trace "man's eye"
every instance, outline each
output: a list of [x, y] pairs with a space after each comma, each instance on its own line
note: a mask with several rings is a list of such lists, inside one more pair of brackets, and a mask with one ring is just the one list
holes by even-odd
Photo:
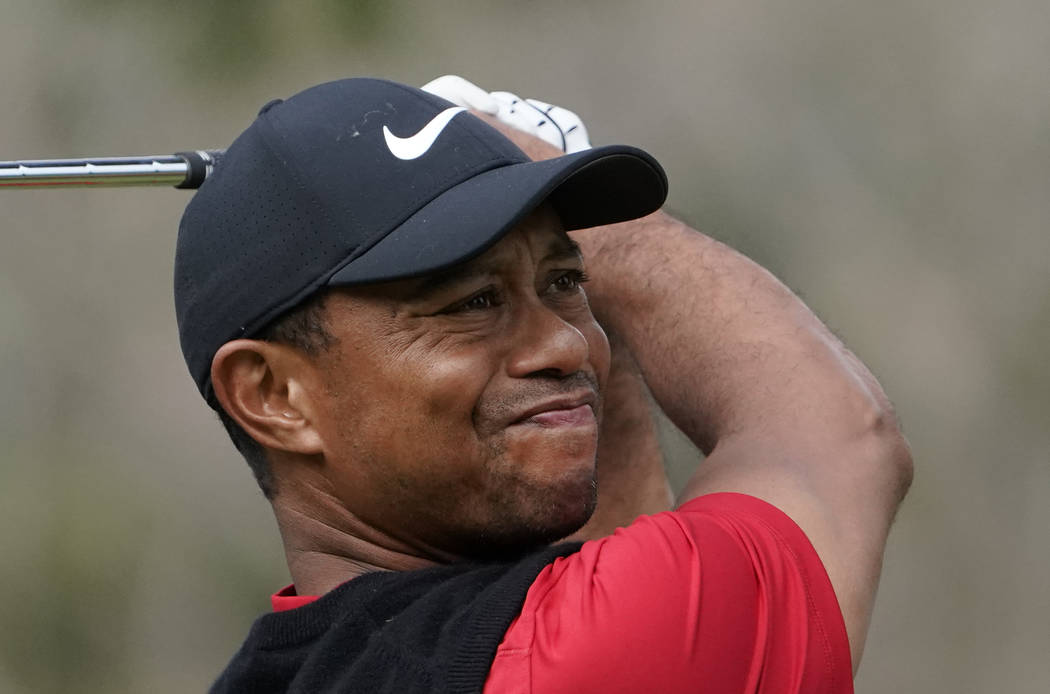
[[454, 313], [466, 311], [471, 311], [484, 310], [499, 305], [498, 295], [494, 290], [488, 289], [472, 296], [465, 300], [452, 305], [446, 309], [441, 313]]
[[577, 290], [584, 283], [589, 279], [583, 270], [574, 269], [565, 272], [557, 276], [554, 280], [552, 284], [556, 290], [565, 292]]
[[471, 298], [462, 304], [462, 308], [467, 309], [481, 309], [488, 308], [494, 305], [495, 301], [491, 293], [484, 293]]

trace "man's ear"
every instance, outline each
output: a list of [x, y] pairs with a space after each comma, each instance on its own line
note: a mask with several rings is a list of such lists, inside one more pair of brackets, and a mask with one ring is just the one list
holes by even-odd
[[238, 339], [226, 343], [216, 352], [211, 365], [211, 379], [216, 398], [225, 411], [255, 440], [268, 448], [310, 455], [322, 453], [323, 442], [313, 419], [317, 378], [315, 369], [306, 356], [289, 346], [258, 340]]

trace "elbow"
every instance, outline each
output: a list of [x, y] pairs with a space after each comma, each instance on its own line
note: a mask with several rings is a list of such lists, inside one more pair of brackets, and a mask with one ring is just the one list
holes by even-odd
[[888, 465], [891, 469], [892, 477], [897, 504], [901, 503], [909, 490], [913, 481], [914, 473], [914, 465], [910, 446], [903, 434], [899, 429], [889, 443], [887, 454]]
[[887, 400], [873, 407], [864, 418], [865, 422], [862, 437], [864, 447], [869, 453], [863, 457], [868, 461], [870, 471], [880, 482], [879, 486], [887, 491], [897, 506], [904, 499], [913, 481], [914, 467], [910, 445], [904, 435], [897, 414]]

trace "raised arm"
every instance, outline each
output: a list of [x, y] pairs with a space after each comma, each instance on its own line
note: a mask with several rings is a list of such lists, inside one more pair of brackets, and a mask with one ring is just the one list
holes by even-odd
[[597, 316], [622, 336], [635, 354], [656, 399], [671, 418], [708, 456], [686, 485], [678, 503], [706, 493], [728, 491], [752, 494], [780, 508], [803, 529], [824, 563], [842, 610], [856, 670], [861, 656], [880, 573], [883, 551], [892, 518], [911, 480], [911, 457], [890, 403], [874, 377], [787, 287], [749, 259], [660, 212], [640, 221], [575, 234], [584, 249], [594, 281], [588, 291]]
[[[854, 672], [859, 665], [881, 569], [883, 552], [891, 522], [912, 478], [911, 455], [889, 400], [871, 373], [786, 286], [751, 260], [659, 211], [641, 220], [572, 234], [584, 251], [591, 278], [587, 292], [598, 319], [621, 337], [636, 359], [657, 403], [708, 457], [697, 469], [678, 498], [679, 504], [706, 493], [726, 491], [750, 494], [773, 504], [790, 516], [807, 535], [825, 566], [843, 614], [850, 643]], [[561, 153], [531, 137], [494, 123], [537, 160]]]

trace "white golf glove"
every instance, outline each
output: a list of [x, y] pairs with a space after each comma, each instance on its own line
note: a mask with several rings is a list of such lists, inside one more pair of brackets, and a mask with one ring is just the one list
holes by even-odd
[[505, 124], [540, 138], [567, 153], [582, 151], [591, 148], [586, 128], [580, 118], [572, 111], [534, 99], [523, 99], [506, 91], [488, 92], [463, 78], [455, 75], [445, 75], [429, 82], [421, 89], [458, 105], [492, 115]]

